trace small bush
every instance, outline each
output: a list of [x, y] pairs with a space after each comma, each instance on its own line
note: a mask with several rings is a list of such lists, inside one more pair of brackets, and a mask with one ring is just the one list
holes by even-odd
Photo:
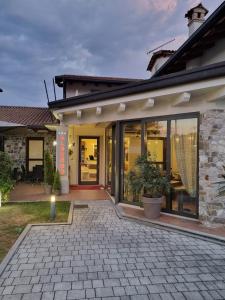
[[54, 170], [52, 158], [49, 152], [50, 151], [45, 151], [44, 160], [44, 183], [47, 185], [51, 185], [51, 186], [53, 185], [54, 175]]
[[0, 191], [2, 195], [2, 199], [3, 201], [7, 201], [8, 200], [8, 196], [13, 187], [12, 172], [12, 162], [10, 158], [7, 153], [1, 152], [0, 153]]
[[56, 191], [61, 191], [61, 186], [60, 175], [58, 170], [57, 169], [54, 175], [53, 190]]

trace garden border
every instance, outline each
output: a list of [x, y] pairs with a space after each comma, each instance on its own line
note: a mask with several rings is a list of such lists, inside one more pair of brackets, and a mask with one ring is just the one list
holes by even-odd
[[75, 201], [71, 201], [70, 206], [69, 213], [68, 217], [67, 222], [47, 223], [41, 223], [27, 224], [25, 228], [21, 234], [19, 236], [4, 258], [0, 264], [0, 277], [9, 263], [16, 252], [18, 248], [25, 238], [28, 233], [31, 229], [32, 227], [37, 226], [44, 226], [67, 225], [71, 225], [73, 221], [73, 214]]

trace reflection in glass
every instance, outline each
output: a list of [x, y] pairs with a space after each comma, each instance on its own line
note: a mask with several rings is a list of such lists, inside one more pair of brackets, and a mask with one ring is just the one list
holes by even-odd
[[[154, 121], [146, 123], [147, 143], [147, 152], [150, 156], [152, 161], [153, 161], [159, 166], [162, 171], [162, 175], [166, 175], [166, 156], [167, 134], [167, 121]], [[166, 200], [165, 197], [162, 206], [162, 208], [166, 208]]]
[[171, 123], [171, 183], [173, 188], [172, 197], [172, 210], [182, 212], [188, 214], [196, 214], [197, 185], [197, 180], [196, 176], [197, 172], [197, 119], [193, 118], [194, 119], [188, 119], [172, 120]]
[[98, 139], [94, 138], [81, 138], [80, 145], [80, 175], [81, 183], [91, 183], [89, 182], [97, 183], [98, 181]]
[[123, 150], [124, 164], [123, 168], [124, 172], [124, 186], [123, 184], [124, 190], [123, 189], [124, 197], [124, 201], [134, 202], [138, 202], [140, 200], [140, 196], [138, 195], [134, 195], [128, 185], [127, 180], [127, 176], [128, 172], [134, 169], [136, 160], [139, 155], [141, 155], [141, 124], [139, 123], [129, 123], [124, 125], [123, 130]]

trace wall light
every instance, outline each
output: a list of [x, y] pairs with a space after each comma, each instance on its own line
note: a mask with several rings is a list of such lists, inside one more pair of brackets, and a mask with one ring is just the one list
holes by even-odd
[[53, 142], [53, 143], [54, 148], [57, 144], [57, 141], [55, 139]]

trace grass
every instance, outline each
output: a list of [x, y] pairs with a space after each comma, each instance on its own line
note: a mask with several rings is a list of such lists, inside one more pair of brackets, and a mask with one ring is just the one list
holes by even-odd
[[61, 202], [56, 202], [56, 219], [53, 221], [50, 220], [50, 202], [40, 202], [18, 203], [10, 203], [4, 204], [0, 209], [0, 262], [2, 260], [28, 223], [39, 223], [66, 222], [68, 218], [69, 210], [70, 206], [70, 202], [63, 201]]

